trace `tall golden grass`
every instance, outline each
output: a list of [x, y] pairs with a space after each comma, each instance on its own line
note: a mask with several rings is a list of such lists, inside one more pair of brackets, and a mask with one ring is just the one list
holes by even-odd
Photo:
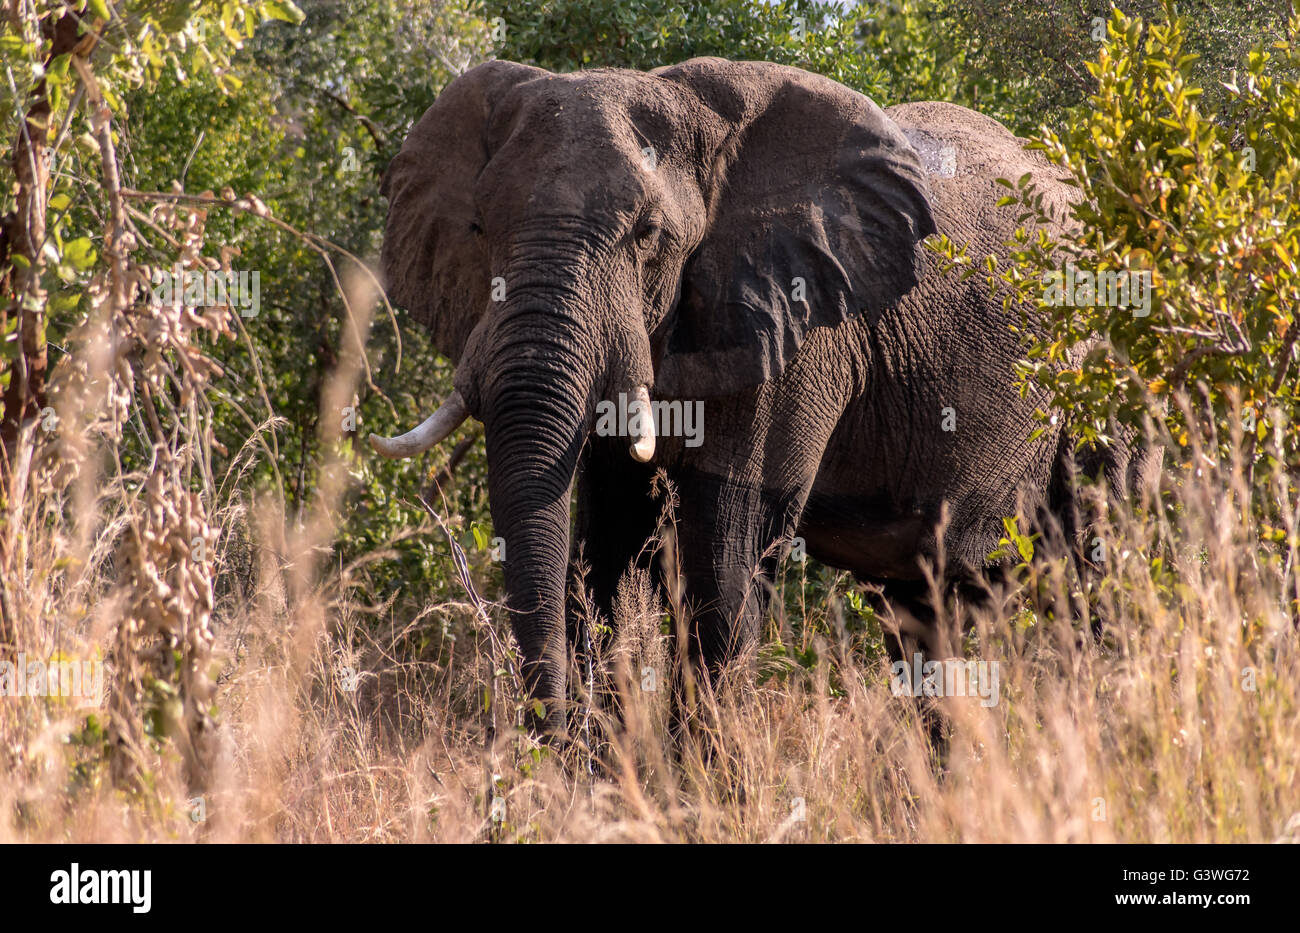
[[[9, 651], [110, 659], [109, 697], [94, 711], [103, 733], [86, 728], [87, 709], [66, 698], [0, 698], [0, 841], [504, 842], [544, 841], [1167, 842], [1300, 841], [1300, 654], [1289, 607], [1295, 598], [1295, 523], [1286, 528], [1290, 549], [1260, 545], [1259, 528], [1235, 506], [1245, 495], [1242, 464], [1213, 463], [1197, 449], [1193, 469], [1167, 472], [1165, 505], [1113, 511], [1103, 575], [1091, 585], [1107, 631], [1096, 641], [1068, 610], [1076, 583], [1051, 561], [1029, 568], [1027, 584], [1000, 587], [990, 605], [971, 611], [966, 655], [999, 666], [997, 705], [954, 697], [940, 701], [950, 738], [937, 757], [913, 701], [892, 695], [887, 661], [856, 649], [834, 595], [803, 601], [797, 627], [776, 608], [767, 639], [811, 638], [818, 662], [761, 682], [743, 669], [714, 695], [704, 690], [696, 729], [674, 739], [669, 708], [672, 655], [648, 576], [630, 574], [619, 595], [616, 632], [597, 665], [604, 694], [617, 694], [618, 717], [599, 702], [590, 715], [601, 747], [544, 748], [514, 725], [521, 707], [504, 612], [474, 599], [434, 602], [418, 617], [375, 616], [353, 596], [351, 569], [329, 559], [335, 516], [349, 479], [342, 453], [322, 462], [315, 506], [298, 522], [275, 495], [258, 495], [241, 480], [249, 458], [265, 455], [259, 425], [225, 477], [182, 483], [181, 472], [208, 461], [201, 416], [164, 451], [174, 465], [135, 475], [86, 467], [81, 483], [59, 485], [41, 470], [15, 524], [17, 572], [5, 583], [17, 624]], [[209, 611], [200, 591], [170, 632], [142, 624], [158, 608], [155, 585], [187, 586], [157, 532], [181, 515], [212, 543], [207, 561], [184, 565], [216, 592]], [[158, 654], [209, 639], [175, 656], [206, 667], [181, 673], [165, 739], [143, 731], [153, 674], [169, 670]], [[323, 408], [333, 412], [352, 397], [373, 295], [363, 281], [350, 284], [356, 336], [328, 388]], [[409, 648], [411, 633], [452, 619], [474, 636], [431, 659]], [[1281, 514], [1295, 515], [1286, 478], [1273, 485]], [[65, 421], [105, 403], [82, 396]], [[102, 374], [111, 360], [86, 359], [84, 372]], [[110, 464], [120, 442], [100, 434]]]

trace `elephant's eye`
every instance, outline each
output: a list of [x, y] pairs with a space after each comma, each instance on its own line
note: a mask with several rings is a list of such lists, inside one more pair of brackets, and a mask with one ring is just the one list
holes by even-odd
[[637, 246], [643, 249], [650, 247], [658, 241], [661, 231], [660, 225], [652, 219], [646, 219], [639, 223], [634, 234], [634, 238]]
[[473, 218], [470, 223], [470, 230], [473, 235], [478, 236], [483, 236], [483, 228], [477, 218]]

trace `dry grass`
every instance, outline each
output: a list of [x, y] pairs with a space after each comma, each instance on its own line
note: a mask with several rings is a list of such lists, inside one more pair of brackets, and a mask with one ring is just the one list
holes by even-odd
[[[676, 742], [669, 738], [669, 649], [647, 578], [629, 578], [620, 597], [618, 635], [602, 660], [601, 681], [620, 695], [621, 720], [604, 719], [602, 754], [544, 751], [511, 724], [521, 704], [500, 645], [505, 619], [479, 623], [471, 600], [436, 604], [414, 620], [369, 614], [350, 597], [349, 572], [324, 560], [347, 473], [335, 462], [323, 464], [318, 507], [295, 526], [275, 501], [253, 501], [235, 473], [206, 502], [216, 544], [210, 572], [241, 585], [222, 587], [211, 616], [218, 716], [204, 753], [188, 751], [192, 717], [173, 717], [173, 738], [124, 750], [86, 732], [82, 710], [66, 699], [0, 699], [0, 841], [507, 841], [1214, 842], [1300, 839], [1300, 655], [1288, 601], [1295, 599], [1294, 552], [1269, 553], [1233, 504], [1243, 481], [1239, 467], [1209, 465], [1175, 478], [1172, 506], [1122, 518], [1104, 532], [1111, 545], [1098, 599], [1110, 626], [1098, 645], [1066, 611], [1068, 582], [1050, 563], [976, 614], [966, 653], [999, 667], [999, 702], [986, 708], [973, 699], [943, 699], [951, 731], [946, 761], [936, 765], [911, 700], [891, 695], [887, 662], [858, 650], [835, 601], [807, 604], [802, 619], [775, 619], [768, 637], [808, 640], [821, 660], [760, 683], [747, 675], [705, 702], [696, 734]], [[5, 582], [20, 615], [15, 644], [29, 656], [121, 657], [130, 600], [112, 549], [143, 523], [139, 476], [35, 496], [23, 519], [22, 576]], [[449, 620], [474, 636], [422, 656], [409, 649], [414, 630], [450, 631]], [[144, 719], [140, 696], [125, 694], [118, 666], [101, 716]], [[360, 365], [345, 359], [330, 392], [346, 401]], [[641, 689], [645, 669], [656, 671], [655, 691]]]

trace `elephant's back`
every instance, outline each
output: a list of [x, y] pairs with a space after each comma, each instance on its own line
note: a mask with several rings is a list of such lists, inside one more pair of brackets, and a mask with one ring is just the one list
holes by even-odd
[[920, 157], [937, 211], [954, 219], [960, 215], [1009, 236], [1015, 229], [1016, 207], [996, 208], [996, 201], [1009, 193], [997, 180], [1001, 177], [1014, 183], [1028, 173], [1043, 196], [1043, 202], [1063, 225], [1077, 190], [1063, 182], [1063, 172], [1037, 151], [1024, 149], [1025, 141], [992, 118], [956, 104], [932, 101], [897, 104], [884, 112], [897, 124]]
[[[897, 105], [887, 111], [921, 157], [937, 230], [978, 264], [989, 254], [1006, 259], [1008, 244], [1021, 226], [1032, 235], [1038, 218], [1021, 219], [1026, 213], [1022, 206], [997, 204], [1009, 191], [1000, 178], [1014, 185], [1028, 173], [1047, 213], [1043, 226], [1057, 239], [1070, 227], [1070, 207], [1077, 197], [1077, 189], [1063, 182], [1061, 170], [994, 119], [961, 106], [942, 102], [920, 102]], [[1031, 327], [1036, 327], [1041, 315], [1031, 307], [1003, 307], [1004, 287], [996, 300], [991, 300], [984, 275], [963, 278], [957, 271], [941, 272], [939, 260], [928, 256], [929, 267], [920, 284], [904, 298], [897, 312], [905, 328], [910, 320], [926, 332], [950, 334], [965, 330], [976, 340], [944, 355], [948, 364], [977, 355], [983, 366], [974, 359], [966, 360], [987, 375], [1007, 359], [1019, 359], [1023, 350], [1010, 328], [1020, 324], [1022, 310], [1029, 313]]]

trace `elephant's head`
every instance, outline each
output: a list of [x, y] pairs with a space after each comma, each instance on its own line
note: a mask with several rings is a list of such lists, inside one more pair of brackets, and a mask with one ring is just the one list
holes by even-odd
[[[562, 75], [507, 62], [488, 62], [453, 81], [413, 128], [383, 181], [390, 205], [381, 263], [389, 295], [429, 327], [439, 350], [456, 362], [455, 393], [428, 421], [401, 439], [371, 438], [381, 454], [404, 457], [429, 448], [471, 415], [485, 423], [491, 508], [497, 533], [506, 541], [505, 584], [530, 690], [546, 705], [545, 730], [563, 732], [566, 665], [564, 612], [571, 481], [599, 401], [650, 395], [694, 400], [743, 392], [779, 375], [811, 329], [858, 315], [876, 316], [918, 282], [923, 260], [918, 242], [934, 230], [922, 168], [902, 133], [872, 101], [828, 79], [783, 66], [699, 59], [649, 73], [605, 69]], [[631, 437], [631, 455], [646, 461], [654, 456], [654, 436]]]

